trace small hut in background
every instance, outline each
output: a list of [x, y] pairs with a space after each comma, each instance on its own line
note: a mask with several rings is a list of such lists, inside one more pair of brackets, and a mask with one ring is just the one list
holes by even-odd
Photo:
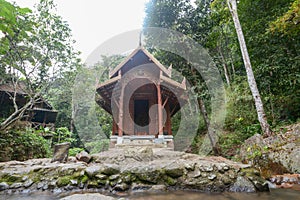
[[[5, 118], [9, 116], [14, 111], [14, 107], [13, 98], [15, 95], [15, 102], [19, 108], [23, 107], [28, 101], [28, 95], [23, 88], [25, 87], [21, 82], [15, 86], [9, 83], [0, 85], [0, 118]], [[54, 110], [52, 106], [46, 101], [42, 97], [40, 100], [33, 105], [28, 109], [26, 110], [24, 119], [21, 119], [31, 123], [33, 128], [47, 127], [51, 129], [54, 129], [55, 120], [58, 112]]]

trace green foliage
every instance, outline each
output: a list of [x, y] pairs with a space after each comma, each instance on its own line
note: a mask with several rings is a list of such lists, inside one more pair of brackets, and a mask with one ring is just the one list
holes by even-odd
[[88, 149], [90, 149], [90, 153], [92, 154], [101, 152], [107, 150], [109, 146], [109, 139], [103, 139], [101, 140], [97, 140], [90, 142], [86, 143], [85, 146]]
[[[0, 39], [0, 69], [1, 78], [0, 82], [16, 83], [22, 80], [22, 89], [28, 96], [28, 101], [34, 104], [42, 95], [44, 99], [50, 96], [55, 97], [54, 91], [49, 93], [50, 90], [58, 86], [58, 84], [53, 84], [58, 82], [66, 87], [61, 87], [63, 94], [71, 94], [70, 87], [66, 90], [67, 87], [71, 85], [73, 75], [80, 64], [79, 54], [73, 47], [74, 42], [69, 26], [59, 15], [55, 14], [55, 5], [53, 0], [41, 0], [32, 11], [20, 8], [16, 5], [11, 4], [1, 0], [2, 6], [0, 10], [0, 15], [5, 23], [1, 24], [7, 28], [0, 28], [3, 34]], [[5, 124], [0, 124], [4, 127], [15, 119], [13, 118]], [[18, 118], [22, 118], [22, 112], [19, 112]]]
[[259, 166], [261, 161], [265, 159], [264, 157], [266, 157], [263, 155], [267, 154], [269, 149], [268, 146], [264, 146], [262, 147], [258, 145], [254, 144], [254, 145], [247, 148], [247, 158], [248, 162], [249, 162], [254, 166]]
[[55, 144], [67, 142], [72, 143], [76, 140], [71, 136], [73, 136], [72, 132], [69, 131], [68, 128], [64, 127], [59, 127], [61, 128], [57, 128], [53, 134], [52, 143]]
[[75, 148], [70, 148], [69, 151], [69, 156], [76, 156], [76, 155], [84, 150], [83, 148], [73, 147]]
[[35, 158], [42, 158], [51, 156], [51, 151], [50, 146], [48, 141], [41, 136], [33, 129], [28, 128], [25, 130], [17, 130], [12, 129], [5, 132], [0, 132], [0, 148], [1, 154], [0, 161], [17, 160], [21, 160], [19, 161]]
[[246, 80], [242, 80], [242, 81], [235, 84], [230, 88], [227, 88], [227, 109], [226, 107], [227, 113], [225, 121], [225, 128], [232, 131], [237, 130], [241, 131], [243, 128], [245, 126], [258, 123], [255, 108], [254, 102], [249, 88], [247, 83]]
[[238, 153], [239, 147], [244, 141], [255, 134], [261, 134], [261, 129], [258, 121], [254, 103], [250, 90], [246, 81], [242, 77], [240, 81], [239, 79], [232, 84], [231, 88], [227, 88], [227, 112], [225, 120], [224, 132], [221, 136], [219, 140], [219, 144], [222, 150], [222, 154], [226, 157], [231, 158]]
[[[13, 36], [15, 33], [14, 27], [18, 22], [23, 20], [22, 17], [29, 13], [31, 13], [31, 10], [28, 8], [21, 8], [10, 3], [4, 0], [0, 0], [0, 18], [1, 22], [0, 27], [0, 32], [1, 30], [3, 34], [9, 34], [7, 35]], [[20, 30], [23, 31], [21, 34], [25, 34], [24, 30]]]
[[57, 186], [60, 187], [68, 185], [72, 179], [72, 177], [70, 176], [61, 176], [63, 177], [59, 177], [57, 181]]
[[238, 154], [240, 147], [246, 139], [247, 139], [255, 134], [260, 132], [261, 130], [260, 126], [259, 124], [255, 124], [253, 125], [243, 126], [241, 129], [243, 130], [238, 130], [231, 132], [224, 132], [219, 139], [219, 146], [221, 147], [223, 156], [231, 159], [232, 158], [236, 155]]
[[300, 33], [299, 22], [300, 24], [300, 0], [295, 0], [292, 4], [288, 11], [274, 21], [270, 23], [270, 26], [269, 31], [274, 32], [279, 32], [285, 34], [283, 35], [288, 35], [293, 37], [297, 37]]

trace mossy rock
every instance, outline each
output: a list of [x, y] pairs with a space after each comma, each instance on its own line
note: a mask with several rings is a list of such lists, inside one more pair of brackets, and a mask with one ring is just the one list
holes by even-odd
[[166, 185], [171, 186], [175, 186], [177, 184], [177, 180], [169, 176], [165, 175], [163, 178], [164, 181]]
[[5, 182], [10, 185], [16, 182], [22, 182], [22, 178], [23, 178], [21, 175], [11, 174], [12, 175], [8, 174], [4, 174], [2, 177], [1, 175], [0, 182]]
[[70, 176], [65, 176], [58, 178], [57, 183], [57, 185], [58, 187], [62, 187], [68, 185], [73, 178]]
[[71, 175], [76, 176], [74, 175], [80, 176], [80, 171], [79, 173], [74, 171], [76, 170], [72, 168], [67, 168], [69, 169], [63, 169], [59, 170], [59, 175], [62, 176], [66, 176]]
[[154, 184], [157, 184], [159, 179], [160, 179], [160, 177], [159, 173], [153, 172], [144, 172], [146, 173], [142, 173], [136, 174], [138, 179], [143, 182]]
[[98, 182], [93, 180], [89, 180], [87, 183], [87, 188], [98, 188], [99, 186], [98, 187]]
[[81, 181], [79, 182], [83, 183], [87, 183], [89, 179], [90, 178], [86, 175], [84, 175], [78, 179]]
[[118, 165], [110, 164], [105, 164], [102, 170], [101, 171], [103, 174], [108, 175], [114, 175], [120, 173], [120, 169]]
[[177, 178], [183, 175], [184, 174], [184, 170], [183, 167], [169, 167], [165, 169], [165, 173], [171, 177], [176, 178]]
[[106, 180], [105, 180], [98, 179], [97, 182], [99, 185], [105, 185], [109, 182]]
[[136, 180], [136, 176], [132, 175], [134, 174], [127, 173], [129, 174], [122, 174], [122, 178], [121, 176], [122, 181], [128, 184], [135, 181]]
[[267, 183], [265, 179], [264, 179], [260, 176], [260, 172], [257, 170], [253, 168], [245, 168], [247, 169], [242, 169], [240, 173], [242, 175], [244, 175], [244, 177], [250, 180], [257, 190], [262, 192], [267, 191], [269, 191], [268, 183]]
[[243, 168], [245, 169], [241, 169], [240, 174], [243, 175], [248, 176], [246, 177], [256, 176], [260, 176], [260, 172], [254, 168]]

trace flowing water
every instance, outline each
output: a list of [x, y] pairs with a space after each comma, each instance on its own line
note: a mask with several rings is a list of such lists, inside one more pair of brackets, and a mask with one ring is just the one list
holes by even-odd
[[161, 194], [145, 196], [146, 195], [138, 195], [128, 198], [131, 200], [300, 200], [300, 191], [291, 190], [285, 189], [276, 189], [278, 190], [273, 190], [269, 193], [228, 193], [214, 194], [191, 192], [176, 192], [165, 194]]
[[[288, 189], [274, 189], [267, 193], [222, 193], [218, 194], [194, 192], [180, 191], [164, 193], [156, 194], [152, 194], [142, 193], [133, 195], [128, 197], [124, 197], [124, 199], [131, 200], [300, 200], [300, 191]], [[12, 195], [0, 196], [0, 199], [7, 200], [55, 200], [60, 198], [60, 196], [54, 195], [50, 193], [42, 192], [28, 195], [22, 194], [24, 195], [18, 194]]]

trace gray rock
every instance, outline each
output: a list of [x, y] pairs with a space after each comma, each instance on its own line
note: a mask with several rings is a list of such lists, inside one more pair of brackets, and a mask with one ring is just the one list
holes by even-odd
[[112, 175], [116, 174], [120, 172], [120, 167], [118, 165], [112, 164], [104, 164], [103, 166], [102, 173], [108, 175]]
[[125, 149], [125, 150], [124, 154], [125, 158], [130, 158], [136, 161], [141, 161], [139, 162], [146, 161], [151, 161], [155, 158], [154, 157], [153, 151], [151, 147], [141, 147], [137, 148], [129, 148]]
[[74, 179], [70, 180], [71, 184], [72, 186], [73, 184], [73, 186], [78, 184], [78, 181], [76, 180], [72, 180]]
[[44, 187], [45, 183], [43, 182], [39, 182], [37, 185], [37, 189], [40, 189]]
[[116, 199], [112, 197], [106, 196], [96, 193], [95, 194], [91, 193], [92, 194], [76, 194], [66, 197], [60, 199], [63, 200], [116, 200]]
[[159, 170], [158, 166], [139, 166], [134, 169], [133, 172], [136, 176], [137, 178], [143, 182], [147, 182], [150, 183], [155, 184], [161, 179], [160, 168]]
[[153, 187], [151, 185], [139, 183], [133, 183], [131, 188], [133, 192], [136, 192], [149, 190]]
[[200, 170], [204, 172], [212, 172], [213, 170], [213, 166], [209, 165], [203, 165], [199, 166]]
[[184, 166], [181, 165], [177, 163], [173, 163], [165, 167], [165, 170], [166, 174], [170, 176], [170, 177], [177, 178], [183, 175], [184, 173]]
[[214, 174], [210, 174], [208, 177], [209, 180], [213, 180], [218, 176]]
[[51, 162], [55, 162], [57, 161], [62, 163], [63, 162], [67, 162], [68, 158], [68, 154], [70, 146], [70, 143], [66, 142], [67, 143], [56, 144], [54, 147], [54, 152], [53, 157]]
[[79, 161], [86, 162], [84, 163], [89, 163], [91, 159], [91, 156], [85, 151], [83, 151], [81, 152], [76, 155], [76, 159]]
[[50, 189], [54, 189], [56, 187], [57, 181], [55, 180], [53, 180], [49, 182], [48, 185], [49, 190]]
[[[235, 162], [219, 157], [201, 157], [196, 155], [173, 151], [169, 151], [162, 148], [156, 148], [152, 149], [153, 156], [150, 162], [148, 158], [139, 160], [134, 158], [141, 156], [144, 153], [149, 153], [147, 148], [138, 148], [132, 151], [130, 157], [124, 156], [124, 150], [120, 148], [99, 153], [93, 158], [93, 163], [87, 164], [82, 162], [68, 163], [51, 163], [49, 159], [38, 159], [26, 161], [21, 163], [15, 162], [0, 163], [0, 179], [5, 180], [15, 180], [15, 183], [22, 182], [24, 187], [16, 190], [21, 191], [27, 187], [32, 191], [40, 190], [44, 189], [56, 193], [68, 190], [87, 189], [91, 188], [94, 191], [100, 191], [105, 190], [113, 193], [130, 189], [134, 192], [149, 190], [158, 191], [163, 190], [167, 187], [171, 187], [175, 189], [180, 189], [184, 188], [205, 191], [216, 191], [214, 192], [228, 191], [230, 187], [232, 191], [252, 191], [255, 186], [257, 191], [265, 191], [264, 186], [265, 180], [260, 180], [260, 175], [256, 173], [252, 168], [247, 169], [243, 164]], [[8, 183], [0, 183], [0, 189], [4, 190], [13, 191], [7, 188]], [[30, 179], [35, 181], [35, 183], [31, 183]], [[237, 181], [238, 176], [242, 177]], [[100, 162], [96, 162], [95, 157]]]
[[196, 178], [201, 176], [201, 173], [199, 169], [197, 167], [195, 170], [188, 173], [188, 177], [191, 178]]
[[54, 194], [59, 194], [63, 192], [63, 189], [61, 188], [55, 188], [53, 191]]
[[217, 168], [220, 173], [224, 173], [224, 172], [229, 170], [229, 166], [227, 164], [223, 163], [219, 163], [217, 166]]
[[44, 190], [48, 190], [48, 188], [49, 188], [47, 183], [46, 182], [42, 188]]
[[14, 183], [11, 185], [10, 186], [11, 189], [17, 189], [22, 187], [24, 185], [22, 183], [18, 182], [16, 183]]
[[119, 178], [121, 176], [118, 174], [114, 174], [116, 175], [111, 175], [109, 178], [109, 180], [115, 180]]
[[100, 172], [101, 168], [101, 166], [97, 165], [94, 165], [90, 166], [85, 169], [85, 171], [89, 177], [93, 177]]
[[153, 185], [149, 191], [152, 192], [161, 192], [166, 191], [167, 187], [164, 185]]
[[95, 175], [95, 177], [101, 180], [103, 180], [107, 179], [107, 175], [102, 174], [99, 174]]
[[250, 180], [249, 180], [245, 177], [239, 176], [233, 186], [231, 186], [229, 190], [232, 192], [248, 192], [248, 193], [252, 192], [256, 192], [256, 188], [255, 187]]
[[27, 181], [28, 180], [28, 176], [24, 176], [23, 178], [22, 176], [22, 181]]
[[9, 188], [9, 185], [5, 182], [1, 182], [0, 185], [0, 191], [1, 191], [5, 190]]
[[300, 173], [300, 147], [293, 149], [289, 157], [290, 157], [291, 162], [290, 167], [291, 172], [296, 173]]
[[81, 182], [78, 184], [78, 186], [81, 190], [82, 189], [84, 188], [85, 184]]
[[98, 188], [99, 186], [99, 185], [97, 181], [88, 181], [87, 186], [87, 188]]
[[260, 192], [264, 192], [269, 191], [269, 185], [267, 181], [263, 181], [263, 182], [260, 180], [253, 180], [252, 182], [257, 190], [258, 191]]
[[26, 188], [30, 187], [34, 182], [30, 179], [29, 178], [26, 182], [25, 180], [24, 187]]
[[[263, 138], [262, 135], [257, 134], [253, 136], [246, 140], [240, 151], [240, 159], [244, 160], [255, 165], [255, 167], [263, 169], [263, 172], [267, 170], [269, 174], [293, 173], [300, 173], [300, 134], [299, 130], [300, 128], [300, 124], [293, 126], [288, 128], [289, 132], [274, 135], [267, 138]], [[262, 153], [262, 157], [257, 156], [254, 160], [249, 158], [253, 155], [254, 151], [259, 151]], [[268, 167], [270, 166], [274, 166], [274, 163], [278, 167]]]
[[125, 191], [129, 189], [129, 186], [125, 183], [122, 183], [115, 185], [114, 190], [119, 191]]

